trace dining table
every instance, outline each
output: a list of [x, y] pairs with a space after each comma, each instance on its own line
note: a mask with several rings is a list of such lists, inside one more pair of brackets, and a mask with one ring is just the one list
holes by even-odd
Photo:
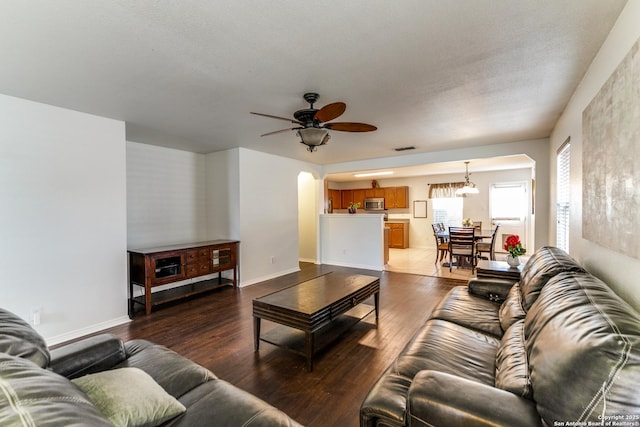
[[[493, 229], [481, 229], [479, 233], [476, 229], [476, 234], [474, 234], [474, 238], [476, 241], [484, 239], [491, 239], [493, 235]], [[436, 233], [438, 239], [443, 240], [448, 240], [449, 238], [449, 232], [450, 231], [447, 230]]]
[[[476, 228], [476, 234], [474, 234], [474, 240], [477, 241], [485, 239], [491, 239], [493, 236], [494, 229], [481, 229], [479, 233]], [[441, 242], [446, 242], [449, 238], [449, 230], [439, 232], [435, 234]], [[445, 267], [449, 267], [450, 262], [445, 258], [442, 264]], [[454, 260], [453, 267], [456, 263]]]

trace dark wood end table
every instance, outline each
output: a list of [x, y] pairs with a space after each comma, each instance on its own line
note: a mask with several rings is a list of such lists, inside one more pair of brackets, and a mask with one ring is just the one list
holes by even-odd
[[[355, 324], [374, 311], [377, 321], [379, 314], [379, 301], [380, 279], [374, 276], [354, 275], [333, 272], [253, 300], [254, 332], [254, 350], [258, 352], [260, 340], [282, 347], [307, 357], [307, 371], [313, 371], [313, 356], [316, 351], [332, 342]], [[261, 319], [266, 319], [281, 325], [261, 335]], [[362, 302], [372, 296], [374, 297], [374, 307]]]
[[477, 272], [477, 276], [479, 279], [484, 278], [493, 278], [517, 281], [519, 281], [524, 264], [521, 264], [517, 267], [510, 267], [507, 262], [503, 261], [479, 260], [476, 268]]

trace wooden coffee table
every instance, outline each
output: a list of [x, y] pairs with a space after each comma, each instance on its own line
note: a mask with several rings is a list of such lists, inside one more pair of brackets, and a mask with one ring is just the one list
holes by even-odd
[[[379, 297], [380, 281], [378, 277], [362, 275], [355, 275], [333, 272], [253, 300], [254, 332], [254, 350], [258, 352], [260, 340], [283, 347], [306, 357], [308, 372], [313, 371], [313, 354], [336, 339], [343, 333], [375, 310], [377, 321], [379, 313]], [[261, 319], [266, 319], [281, 325], [260, 335]], [[374, 297], [374, 307], [362, 302], [372, 296]]]

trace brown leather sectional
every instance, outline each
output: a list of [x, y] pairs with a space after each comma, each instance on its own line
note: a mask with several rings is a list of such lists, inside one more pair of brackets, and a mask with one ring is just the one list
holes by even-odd
[[360, 426], [510, 426], [606, 425], [606, 421], [640, 422], [640, 315], [600, 280], [587, 272], [563, 250], [544, 246], [534, 253], [525, 266], [518, 284], [487, 279], [469, 281], [469, 285], [453, 288], [373, 387], [361, 405]]

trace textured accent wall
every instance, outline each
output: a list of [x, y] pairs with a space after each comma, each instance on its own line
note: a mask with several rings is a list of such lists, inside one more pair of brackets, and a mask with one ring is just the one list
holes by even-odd
[[583, 112], [583, 204], [582, 229], [584, 238], [615, 251], [640, 259], [640, 240], [637, 233], [637, 227], [640, 220], [640, 169], [637, 161], [640, 157], [640, 38], [633, 46], [630, 51]]

